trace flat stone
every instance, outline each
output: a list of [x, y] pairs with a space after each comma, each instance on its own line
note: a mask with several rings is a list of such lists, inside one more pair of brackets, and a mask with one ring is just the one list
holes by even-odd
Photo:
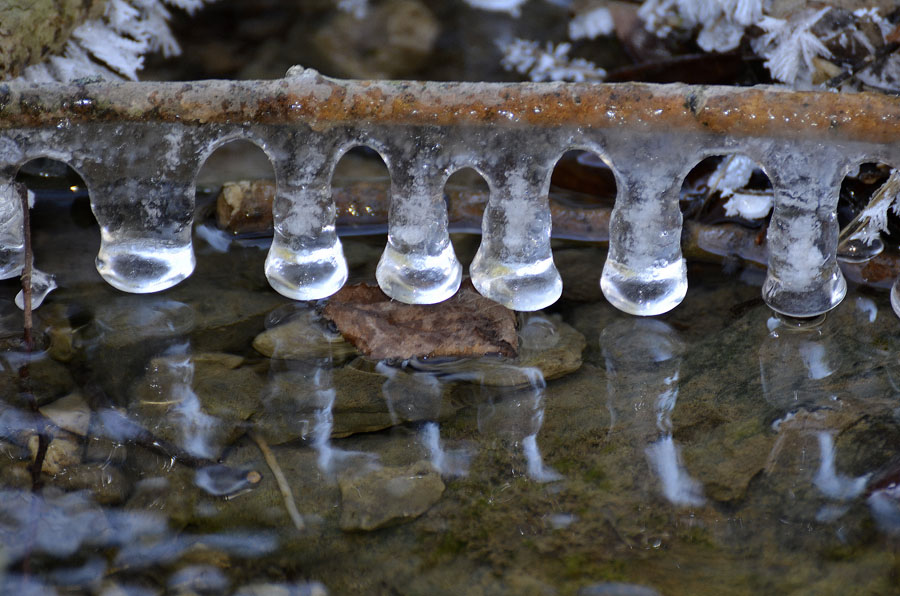
[[[66, 469], [77, 465], [81, 463], [82, 446], [75, 436], [61, 431], [49, 442], [43, 461], [41, 471], [52, 476], [59, 474]], [[34, 461], [38, 450], [39, 442], [39, 435], [33, 435], [29, 438], [27, 446], [30, 452], [32, 461]]]
[[332, 332], [313, 310], [298, 313], [285, 322], [259, 334], [253, 341], [253, 348], [269, 358], [286, 359], [330, 358], [336, 363], [340, 363], [358, 354], [357, 350], [338, 333]]
[[360, 476], [347, 474], [339, 476], [338, 481], [341, 493], [342, 508], [340, 526], [344, 531], [363, 530], [368, 531], [413, 519], [421, 515], [439, 500], [445, 488], [439, 474], [426, 462], [422, 461], [405, 467], [384, 467]]
[[456, 380], [488, 386], [526, 386], [561, 377], [578, 370], [582, 365], [582, 353], [586, 346], [586, 339], [579, 331], [562, 321], [561, 316], [535, 313], [524, 316], [518, 335], [518, 356], [514, 358], [498, 358], [488, 357], [433, 363], [427, 361], [418, 361], [413, 364], [417, 369], [433, 372]]
[[38, 409], [42, 414], [57, 426], [78, 436], [86, 436], [90, 425], [91, 411], [87, 403], [80, 393], [74, 392]]
[[70, 466], [53, 477], [52, 484], [68, 491], [89, 491], [94, 502], [103, 505], [118, 505], [125, 501], [131, 489], [131, 485], [120, 469], [114, 466], [103, 463], [87, 463]]
[[[372, 364], [361, 357], [346, 366], [331, 371], [324, 387], [309, 382], [309, 371], [284, 371], [272, 374], [263, 396], [261, 409], [253, 416], [254, 428], [270, 443], [275, 445], [299, 439], [309, 439], [325, 419], [330, 426], [329, 437], [340, 438], [359, 433], [374, 432], [409, 422], [446, 419], [459, 409], [450, 399], [450, 385], [430, 386], [426, 381], [432, 376], [427, 373], [396, 371], [391, 378], [370, 368]], [[332, 390], [334, 397], [328, 409]], [[323, 418], [326, 408], [330, 416]]]

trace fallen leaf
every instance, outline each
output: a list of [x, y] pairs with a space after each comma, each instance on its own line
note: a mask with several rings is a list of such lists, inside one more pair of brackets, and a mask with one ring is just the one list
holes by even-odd
[[376, 359], [425, 357], [479, 357], [490, 353], [515, 358], [518, 348], [515, 312], [478, 294], [468, 279], [453, 297], [441, 303], [432, 305], [411, 305], [391, 300], [378, 287], [365, 284], [346, 286], [331, 298], [322, 314], [334, 323], [342, 335], [365, 355]]

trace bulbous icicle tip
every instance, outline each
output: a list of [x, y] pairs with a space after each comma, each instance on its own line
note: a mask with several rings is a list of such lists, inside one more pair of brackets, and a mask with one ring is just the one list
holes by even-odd
[[601, 290], [609, 302], [618, 309], [627, 313], [640, 316], [652, 316], [665, 313], [673, 309], [681, 303], [687, 292], [686, 262], [683, 258], [661, 267], [652, 267], [636, 272], [609, 258], [605, 264], [600, 282]]
[[293, 250], [277, 237], [270, 248], [265, 265], [265, 273], [271, 287], [283, 296], [297, 300], [316, 300], [326, 298], [337, 292], [344, 284], [348, 277], [348, 271], [340, 240], [335, 236], [333, 244], [328, 247], [304, 251]]

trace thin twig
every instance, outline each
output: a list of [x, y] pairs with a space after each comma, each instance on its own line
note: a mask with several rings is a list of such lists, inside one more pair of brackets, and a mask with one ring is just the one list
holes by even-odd
[[300, 531], [305, 530], [305, 524], [298, 510], [290, 487], [273, 453], [264, 439], [255, 433], [250, 431], [249, 436], [257, 445], [264, 457], [268, 466], [271, 470], [281, 493], [288, 513], [295, 527]]
[[41, 472], [49, 444], [49, 438], [46, 421], [39, 412], [36, 399], [31, 388], [29, 362], [30, 357], [34, 349], [33, 335], [32, 296], [32, 287], [33, 256], [30, 217], [30, 210], [27, 187], [23, 184], [16, 183], [16, 189], [20, 197], [23, 215], [24, 263], [21, 279], [24, 302], [23, 309], [23, 337], [26, 356], [25, 362], [19, 370], [19, 376], [22, 386], [22, 391], [27, 400], [34, 417], [38, 439], [38, 444], [31, 470], [32, 490], [38, 492], [42, 486]]
[[30, 210], [27, 187], [23, 184], [17, 184], [17, 189], [21, 198], [23, 214], [24, 244], [24, 266], [21, 279], [24, 303], [24, 338], [26, 351], [30, 354], [33, 350], [33, 342], [32, 331], [33, 327], [32, 310], [32, 280], [33, 258], [31, 239]]
[[[20, 197], [23, 214], [24, 264], [21, 279], [24, 302], [23, 307], [23, 340], [26, 357], [19, 373], [22, 393], [26, 398], [33, 417], [38, 443], [34, 459], [30, 467], [30, 473], [33, 493], [39, 493], [43, 486], [42, 469], [49, 445], [50, 439], [46, 420], [40, 412], [31, 386], [30, 369], [30, 358], [34, 348], [33, 337], [32, 297], [31, 285], [33, 256], [31, 237], [30, 210], [27, 187], [23, 184], [16, 183], [16, 190]], [[37, 499], [32, 499], [31, 511], [29, 516], [30, 526], [22, 565], [23, 573], [26, 578], [31, 575], [31, 553], [36, 540], [38, 518]]]

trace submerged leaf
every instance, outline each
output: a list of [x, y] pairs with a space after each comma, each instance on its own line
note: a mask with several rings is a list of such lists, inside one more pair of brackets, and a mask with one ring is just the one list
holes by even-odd
[[410, 305], [391, 300], [378, 287], [360, 284], [345, 287], [331, 298], [323, 312], [324, 316], [334, 322], [341, 334], [367, 356], [379, 359], [431, 356], [475, 357], [491, 354], [515, 357], [518, 349], [514, 312], [478, 294], [468, 280], [453, 297], [442, 303], [431, 305]]

